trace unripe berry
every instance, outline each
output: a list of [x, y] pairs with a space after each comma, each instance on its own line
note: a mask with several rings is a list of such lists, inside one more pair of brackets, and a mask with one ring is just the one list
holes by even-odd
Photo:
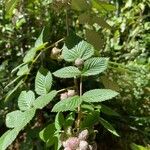
[[76, 150], [78, 148], [80, 140], [79, 142], [79, 139], [76, 137], [70, 137], [69, 139], [64, 142], [63, 141], [63, 146], [66, 148], [70, 148], [72, 150]]
[[68, 90], [68, 97], [71, 97], [75, 95], [75, 90]]
[[78, 67], [82, 67], [84, 63], [83, 59], [79, 58], [78, 57], [75, 61], [75, 65]]
[[78, 138], [81, 140], [87, 140], [89, 133], [87, 129], [85, 130], [84, 130], [80, 133], [79, 134]]
[[80, 141], [80, 142], [79, 146], [80, 150], [88, 150], [89, 148], [88, 142], [86, 141]]
[[60, 96], [60, 100], [64, 100], [64, 99], [68, 98], [68, 93], [66, 91], [64, 94], [63, 92]]

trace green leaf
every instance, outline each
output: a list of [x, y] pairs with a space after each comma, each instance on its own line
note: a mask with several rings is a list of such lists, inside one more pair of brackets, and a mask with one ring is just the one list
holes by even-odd
[[49, 71], [46, 69], [42, 67], [41, 67], [38, 72], [36, 76], [35, 83], [35, 90], [38, 95], [42, 95], [46, 94], [50, 91], [52, 84], [52, 76], [50, 72], [51, 71]]
[[56, 137], [55, 144], [55, 150], [60, 150], [60, 149], [62, 145], [62, 143], [60, 139], [61, 137], [61, 136], [58, 132], [56, 133], [55, 134], [55, 139]]
[[[86, 38], [89, 43], [93, 45], [96, 50], [99, 50], [103, 48], [104, 42], [102, 34], [100, 34], [97, 32], [92, 30], [86, 29]], [[99, 51], [98, 52], [99, 54]]]
[[14, 95], [14, 94], [23, 83], [23, 80], [19, 81], [19, 83], [13, 88], [14, 89], [10, 91], [7, 95], [5, 99], [5, 102], [7, 102], [12, 99], [12, 98]]
[[97, 0], [93, 0], [91, 1], [93, 6], [93, 7], [97, 9], [101, 14], [103, 10], [104, 11], [106, 12], [109, 11], [114, 11], [115, 10], [115, 6], [106, 2], [104, 2]]
[[29, 69], [27, 64], [19, 68], [19, 71], [17, 72], [17, 76], [20, 76], [25, 75], [29, 73]]
[[149, 150], [149, 148], [148, 147], [144, 147], [140, 145], [138, 145], [134, 143], [133, 143], [130, 145], [131, 149], [132, 150]]
[[90, 24], [88, 25], [92, 26], [96, 23], [97, 24], [103, 28], [111, 29], [111, 26], [103, 19], [105, 18], [94, 16], [93, 15], [86, 13], [81, 14], [79, 17], [78, 17], [80, 25], [81, 24]]
[[21, 110], [18, 110], [11, 112], [6, 115], [6, 126], [10, 128], [17, 128], [21, 130], [22, 129], [27, 125], [34, 116], [35, 112], [35, 110], [33, 109], [29, 109], [31, 110], [28, 110], [24, 112], [20, 111]]
[[43, 95], [39, 97], [33, 102], [33, 106], [37, 109], [41, 109], [46, 106], [49, 102], [53, 100], [53, 98], [57, 95], [57, 91], [54, 90], [49, 93], [44, 95]]
[[113, 134], [117, 136], [120, 136], [118, 134], [112, 125], [107, 121], [100, 117], [99, 119], [101, 124], [109, 131]]
[[76, 46], [71, 49], [68, 49], [64, 44], [62, 54], [65, 60], [69, 62], [73, 62], [78, 58], [83, 58], [81, 59], [85, 60], [89, 58], [94, 54], [94, 50], [93, 46], [85, 41], [80, 41], [82, 42], [79, 42]]
[[99, 120], [100, 112], [97, 110], [93, 110], [95, 111], [89, 111], [87, 115], [84, 117], [82, 122], [81, 123], [81, 127], [83, 128], [87, 128], [85, 127], [89, 128], [93, 128], [93, 124], [94, 125], [99, 122]]
[[55, 127], [54, 123], [53, 123], [51, 124], [50, 124], [42, 130], [39, 134], [39, 135], [42, 141], [43, 140], [46, 144], [46, 146], [50, 147], [50, 146], [54, 145], [55, 141], [54, 135], [56, 130]]
[[27, 53], [24, 58], [23, 61], [24, 63], [28, 63], [34, 60], [34, 58], [36, 54], [36, 49], [35, 48], [31, 48]]
[[53, 73], [54, 75], [55, 76], [61, 78], [72, 78], [76, 76], [80, 76], [81, 73], [79, 69], [73, 66], [67, 66], [69, 67], [65, 67], [58, 70]]
[[5, 3], [6, 13], [9, 17], [10, 16], [12, 15], [13, 11], [14, 10], [16, 6], [19, 1], [20, 0], [5, 0]]
[[37, 50], [36, 51], [43, 49], [47, 43], [48, 42], [43, 43], [43, 39], [44, 29], [43, 29], [40, 35], [36, 41], [35, 43], [35, 47], [33, 47]]
[[100, 107], [101, 105], [101, 112], [102, 112], [108, 115], [113, 116], [118, 116], [119, 118], [120, 115], [112, 109], [111, 108], [101, 104]]
[[17, 77], [3, 88], [5, 89], [13, 84], [19, 80], [19, 82], [22, 78], [22, 76], [19, 76]]
[[83, 101], [90, 102], [102, 102], [110, 99], [118, 95], [120, 93], [111, 90], [109, 89], [96, 89], [88, 91], [83, 94]]
[[65, 121], [64, 128], [66, 128], [73, 125], [73, 124], [75, 120], [75, 113], [73, 112], [71, 112], [66, 116]]
[[31, 108], [32, 108], [34, 100], [35, 100], [35, 96], [34, 92], [32, 92], [31, 90], [27, 92], [26, 91], [22, 91], [18, 99], [18, 103], [19, 109], [25, 111], [23, 110], [27, 110]]
[[74, 97], [70, 97], [64, 100], [59, 101], [54, 107], [53, 106], [52, 112], [59, 112], [68, 111], [72, 111], [76, 109], [81, 103], [82, 101], [79, 96], [72, 96]]
[[28, 110], [27, 109], [24, 113], [23, 111], [23, 117], [22, 115], [23, 121], [21, 125], [20, 123], [20, 127], [19, 127], [21, 131], [31, 120], [32, 120], [35, 114], [35, 109], [33, 108]]
[[64, 122], [64, 117], [62, 113], [60, 112], [58, 113], [57, 114], [55, 118], [55, 127], [58, 133], [59, 132], [60, 132], [63, 126]]
[[107, 69], [107, 64], [108, 62], [106, 58], [102, 58], [94, 57], [95, 58], [91, 58], [86, 61], [85, 60], [84, 67], [82, 72], [82, 76], [87, 76], [96, 75], [102, 72]]
[[78, 11], [82, 11], [89, 10], [91, 6], [89, 2], [88, 4], [87, 1], [83, 0], [72, 0], [71, 3], [71, 8]]
[[16, 72], [19, 68], [25, 65], [27, 63], [23, 63], [13, 69], [11, 72], [12, 73]]
[[22, 124], [23, 119], [22, 115], [23, 117], [23, 112], [19, 110], [18, 110], [11, 112], [6, 115], [6, 125], [8, 128], [12, 128], [20, 126], [20, 124]]
[[6, 149], [16, 138], [19, 133], [19, 130], [15, 128], [16, 129], [9, 130], [3, 134], [0, 138], [0, 150], [6, 150]]

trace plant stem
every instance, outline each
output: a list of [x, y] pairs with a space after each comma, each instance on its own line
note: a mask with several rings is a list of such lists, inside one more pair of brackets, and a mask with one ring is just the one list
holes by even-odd
[[[79, 131], [81, 118], [82, 117], [81, 106], [78, 106], [78, 110], [77, 114], [78, 112], [77, 123], [77, 131]], [[80, 77], [80, 81], [79, 90], [79, 95], [81, 98], [82, 94], [82, 77]]]

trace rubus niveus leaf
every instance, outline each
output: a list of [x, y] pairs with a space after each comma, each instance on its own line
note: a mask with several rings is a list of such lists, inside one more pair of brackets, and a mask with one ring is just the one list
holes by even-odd
[[64, 117], [62, 113], [63, 112], [58, 112], [55, 118], [55, 127], [58, 133], [59, 132], [60, 132], [63, 126], [64, 122], [65, 122]]
[[9, 128], [19, 127], [20, 125], [21, 123], [22, 125], [23, 119], [23, 112], [19, 110], [15, 110], [17, 111], [13, 111], [7, 114], [6, 117], [6, 126]]
[[82, 73], [82, 76], [87, 76], [96, 75], [104, 71], [105, 69], [106, 71], [107, 66], [107, 62], [108, 62], [106, 58], [102, 58], [95, 57], [91, 58], [85, 61], [84, 66]]
[[79, 76], [81, 73], [79, 69], [73, 66], [67, 66], [69, 67], [65, 67], [58, 70], [53, 73], [54, 75], [55, 76], [61, 78], [72, 78], [76, 76]]
[[0, 150], [6, 150], [6, 149], [16, 138], [19, 133], [20, 130], [19, 130], [15, 128], [16, 129], [9, 130], [4, 133], [0, 138]]
[[32, 108], [34, 100], [35, 100], [35, 93], [34, 95], [33, 91], [29, 90], [28, 92], [24, 91], [23, 90], [19, 96], [18, 101], [18, 103], [19, 109], [25, 111], [23, 110], [27, 110], [31, 108]]
[[107, 121], [100, 117], [99, 119], [101, 124], [109, 131], [113, 134], [117, 136], [120, 136], [118, 134], [112, 125]]
[[118, 95], [119, 93], [109, 89], [95, 89], [88, 91], [83, 94], [83, 101], [90, 102], [102, 102], [110, 99]]
[[72, 96], [74, 97], [70, 97], [66, 99], [60, 101], [56, 104], [55, 105], [52, 110], [52, 112], [58, 112], [69, 111], [74, 110], [80, 105], [82, 101], [80, 97], [78, 96]]
[[25, 75], [29, 73], [29, 69], [27, 64], [23, 65], [25, 66], [20, 67], [18, 73], [17, 71], [17, 76], [20, 76]]
[[34, 60], [34, 58], [36, 54], [36, 48], [31, 48], [26, 54], [23, 60], [24, 63], [28, 63]]
[[40, 137], [42, 141], [43, 141], [47, 144], [45, 145], [49, 147], [53, 145], [54, 145], [55, 141], [55, 136], [54, 138], [55, 132], [56, 131], [55, 124], [53, 123], [51, 124], [50, 124], [43, 129], [39, 134]]
[[10, 128], [17, 128], [21, 130], [23, 128], [27, 125], [34, 116], [35, 112], [35, 109], [31, 109], [29, 110], [28, 110], [24, 112], [20, 111], [21, 110], [18, 110], [11, 112], [6, 115], [6, 126]]
[[83, 58], [81, 59], [85, 60], [89, 58], [94, 54], [94, 50], [93, 46], [85, 41], [80, 41], [82, 42], [79, 42], [76, 46], [71, 49], [68, 49], [65, 44], [63, 47], [63, 49], [62, 54], [64, 59], [69, 62], [73, 62], [78, 58]]
[[50, 72], [51, 71], [49, 71], [46, 69], [42, 67], [41, 67], [38, 72], [36, 76], [35, 83], [35, 90], [38, 95], [42, 95], [46, 94], [50, 91], [52, 84], [52, 76]]
[[34, 108], [39, 109], [41, 109], [46, 106], [49, 102], [53, 100], [53, 98], [57, 95], [57, 91], [54, 90], [49, 93], [41, 96], [36, 99], [33, 103]]

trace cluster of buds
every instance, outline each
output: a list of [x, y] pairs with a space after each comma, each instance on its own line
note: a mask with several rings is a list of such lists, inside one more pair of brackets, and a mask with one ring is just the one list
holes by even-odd
[[87, 141], [89, 134], [88, 130], [83, 130], [83, 131], [79, 133], [78, 137], [71, 137], [64, 142], [63, 143], [64, 150], [98, 150], [96, 149], [91, 145], [89, 145]]
[[83, 67], [84, 63], [84, 60], [81, 58], [77, 58], [75, 61], [75, 66], [77, 66], [79, 68]]
[[64, 100], [64, 99], [74, 96], [76, 94], [75, 91], [76, 90], [69, 90], [66, 92], [61, 94], [60, 96], [60, 100]]
[[58, 59], [62, 56], [60, 55], [61, 53], [61, 49], [57, 48], [58, 47], [53, 47], [51, 51], [51, 58], [54, 59]]

